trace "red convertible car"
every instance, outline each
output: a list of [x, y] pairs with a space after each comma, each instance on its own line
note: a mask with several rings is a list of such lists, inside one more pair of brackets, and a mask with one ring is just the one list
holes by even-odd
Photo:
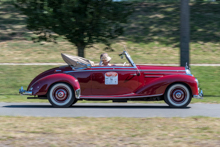
[[80, 100], [111, 100], [114, 102], [141, 101], [158, 101], [163, 100], [171, 107], [186, 107], [190, 102], [192, 98], [202, 98], [203, 94], [202, 90], [200, 90], [198, 81], [191, 73], [187, 67], [148, 66], [144, 65], [136, 65], [126, 50], [119, 55], [123, 58], [125, 56], [129, 63], [129, 65], [124, 64], [123, 66], [94, 66], [92, 61], [79, 57], [62, 54], [63, 59], [69, 65], [55, 68], [46, 71], [40, 74], [35, 78], [34, 78], [25, 91], [22, 86], [19, 90], [19, 93], [23, 95], [31, 95], [34, 97], [27, 97], [30, 99], [48, 99], [51, 104], [55, 107], [68, 107]]

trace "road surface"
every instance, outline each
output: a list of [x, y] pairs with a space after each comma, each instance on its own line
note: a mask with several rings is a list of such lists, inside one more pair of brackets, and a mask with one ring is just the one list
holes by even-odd
[[191, 104], [186, 108], [171, 108], [167, 106], [169, 105], [163, 104], [152, 104], [130, 103], [78, 103], [68, 108], [56, 108], [52, 107], [49, 103], [6, 103], [0, 102], [0, 116], [29, 116], [52, 117], [182, 117], [199, 116], [203, 116], [216, 117], [220, 118], [220, 104]]

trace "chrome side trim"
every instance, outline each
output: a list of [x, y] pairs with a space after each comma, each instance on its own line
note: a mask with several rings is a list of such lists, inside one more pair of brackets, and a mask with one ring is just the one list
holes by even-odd
[[100, 95], [88, 97], [89, 96], [83, 96], [83, 95], [79, 98], [83, 98], [83, 99], [87, 98], [88, 99], [93, 98], [97, 99], [95, 98], [99, 99], [100, 98], [104, 98], [108, 99], [106, 98], [114, 99], [127, 98], [138, 98], [151, 97], [159, 96], [163, 95], [163, 93], [161, 94], [154, 95], [140, 96], [134, 96], [120, 97], [113, 97], [115, 98], [111, 97], [99, 96]]
[[162, 71], [167, 72], [171, 71], [174, 72], [172, 71], [180, 72], [184, 72], [186, 70], [139, 70], [142, 71]]
[[114, 66], [94, 66], [90, 68], [94, 69], [92, 68], [96, 69], [94, 68], [131, 68], [135, 69], [135, 67], [126, 67], [120, 66], [122, 67]]
[[75, 92], [75, 96], [78, 100], [79, 99], [81, 94], [81, 90], [79, 89], [78, 88]]
[[[126, 70], [112, 69], [108, 69], [110, 70], [86, 70], [72, 71], [64, 71], [64, 73], [78, 72], [84, 72], [91, 71], [89, 72], [94, 71], [94, 72], [101, 71], [138, 71], [136, 69], [132, 70], [128, 70], [124, 69]], [[163, 72], [169, 71], [167, 72], [171, 71], [174, 72], [172, 71], [181, 72], [186, 70], [138, 70], [141, 71], [162, 71], [162, 72], [165, 71]], [[153, 72], [152, 74], [154, 74]], [[161, 74], [163, 73], [159, 73]]]
[[22, 95], [32, 95], [32, 89], [29, 91], [24, 90], [22, 86], [21, 85], [21, 89], [19, 89], [19, 93]]
[[185, 73], [144, 73], [144, 75], [175, 75], [184, 74], [185, 76]]
[[74, 71], [64, 71], [64, 73], [78, 72], [84, 72], [88, 71], [92, 72], [103, 71], [138, 71], [136, 70], [118, 70], [110, 69], [108, 70], [88, 70]]
[[152, 77], [164, 77], [162, 76], [145, 76], [145, 78]]
[[[109, 97], [116, 96], [122, 96], [126, 97], [126, 95], [131, 95], [136, 93], [127, 93], [129, 94], [116, 95], [112, 95]], [[92, 97], [106, 97], [106, 95], [95, 95]], [[82, 97], [83, 97], [83, 96], [82, 95]]]

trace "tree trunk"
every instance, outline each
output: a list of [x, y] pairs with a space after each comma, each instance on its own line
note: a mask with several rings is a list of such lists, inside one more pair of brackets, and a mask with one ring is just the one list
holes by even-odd
[[85, 46], [80, 44], [77, 45], [78, 52], [78, 56], [85, 58], [84, 57], [84, 52]]

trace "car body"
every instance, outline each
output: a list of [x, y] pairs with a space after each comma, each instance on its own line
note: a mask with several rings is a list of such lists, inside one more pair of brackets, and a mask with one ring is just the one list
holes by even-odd
[[92, 66], [88, 64], [84, 67], [77, 68], [71, 65], [63, 66], [47, 70], [33, 79], [25, 91], [22, 87], [19, 91], [19, 94], [35, 96], [28, 98], [39, 99], [48, 99], [53, 106], [58, 107], [68, 107], [80, 100], [111, 100], [114, 102], [141, 101], [155, 101], [164, 100], [170, 107], [186, 107], [190, 102], [192, 97], [197, 98], [202, 98], [203, 94], [199, 87], [198, 81], [191, 73], [187, 66], [185, 67], [157, 66], [136, 65], [126, 50], [120, 54], [121, 57], [125, 56], [129, 63], [129, 66]]

